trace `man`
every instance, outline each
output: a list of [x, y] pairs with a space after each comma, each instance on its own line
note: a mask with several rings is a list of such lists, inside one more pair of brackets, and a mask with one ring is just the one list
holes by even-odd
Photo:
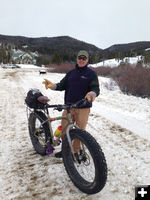
[[[83, 50], [82, 50], [78, 52], [77, 59], [77, 63], [74, 69], [68, 72], [65, 76], [59, 83], [55, 84], [46, 79], [43, 83], [44, 84], [45, 84], [46, 89], [58, 90], [59, 91], [65, 90], [65, 104], [75, 103], [80, 100], [84, 98], [87, 98], [88, 102], [84, 107], [76, 109], [72, 109], [71, 112], [72, 118], [74, 122], [76, 122], [77, 126], [82, 129], [85, 130], [87, 124], [88, 118], [90, 111], [90, 107], [92, 107], [92, 103], [95, 99], [95, 97], [99, 95], [99, 84], [97, 74], [91, 69], [87, 66], [89, 60], [89, 56], [87, 52]], [[74, 150], [77, 154], [80, 150], [80, 144], [79, 140], [75, 139], [73, 144]], [[61, 152], [55, 153], [55, 157], [61, 158], [62, 156]], [[66, 120], [62, 120], [62, 126], [64, 127], [66, 123]], [[64, 116], [66, 115], [66, 111], [65, 109], [62, 115]], [[62, 138], [62, 140], [64, 136], [63, 134]]]

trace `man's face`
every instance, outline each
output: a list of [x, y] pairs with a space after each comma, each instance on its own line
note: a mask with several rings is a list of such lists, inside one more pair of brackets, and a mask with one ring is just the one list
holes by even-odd
[[77, 59], [77, 63], [79, 67], [84, 67], [88, 62], [88, 58], [86, 56], [82, 55], [80, 56], [78, 56]]

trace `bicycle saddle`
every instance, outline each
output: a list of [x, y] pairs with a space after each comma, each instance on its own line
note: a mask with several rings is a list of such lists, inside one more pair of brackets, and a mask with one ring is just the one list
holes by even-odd
[[45, 103], [44, 104], [48, 102], [49, 101], [51, 100], [46, 96], [40, 96], [36, 99], [41, 103]]

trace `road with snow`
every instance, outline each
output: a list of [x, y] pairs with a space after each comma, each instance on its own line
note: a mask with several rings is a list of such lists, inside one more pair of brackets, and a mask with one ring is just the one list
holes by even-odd
[[[31, 144], [28, 132], [27, 125], [26, 108], [24, 104], [24, 99], [27, 91], [31, 88], [37, 88], [51, 99], [51, 104], [63, 103], [63, 98], [64, 92], [46, 90], [42, 84], [43, 78], [47, 78], [56, 84], [65, 75], [50, 73], [39, 76], [38, 69], [0, 69], [0, 89], [1, 93], [0, 98], [0, 183], [0, 199], [5, 200], [13, 199], [16, 200], [24, 199], [47, 200], [75, 200], [79, 199], [86, 200], [93, 200], [97, 199], [106, 200], [115, 200], [117, 199], [130, 200], [134, 199], [134, 189], [135, 185], [150, 184], [150, 138], [149, 134], [150, 126], [150, 101], [148, 100], [122, 94], [118, 88], [112, 84], [109, 79], [99, 77], [101, 88], [101, 93], [94, 103], [86, 130], [94, 136], [101, 146], [105, 154], [108, 166], [108, 179], [105, 187], [100, 193], [93, 195], [88, 195], [81, 192], [73, 185], [65, 171], [62, 160], [54, 157], [54, 155], [42, 157], [36, 154]], [[56, 111], [51, 110], [50, 113], [53, 117], [61, 114]], [[57, 122], [53, 125], [56, 129]]]

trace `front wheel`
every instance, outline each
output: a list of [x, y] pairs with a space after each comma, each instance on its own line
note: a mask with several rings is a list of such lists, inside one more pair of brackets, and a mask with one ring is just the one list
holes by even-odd
[[80, 141], [80, 151], [73, 156], [68, 142], [67, 136], [65, 136], [65, 137], [62, 144], [62, 153], [64, 165], [67, 172], [70, 178], [76, 187], [80, 189], [83, 192], [89, 194], [93, 194], [97, 193], [101, 191], [105, 185], [107, 178], [107, 166], [105, 158], [103, 153], [99, 145], [93, 137], [87, 132], [80, 129], [73, 129], [69, 132], [72, 144], [75, 139], [79, 139], [77, 140]]

